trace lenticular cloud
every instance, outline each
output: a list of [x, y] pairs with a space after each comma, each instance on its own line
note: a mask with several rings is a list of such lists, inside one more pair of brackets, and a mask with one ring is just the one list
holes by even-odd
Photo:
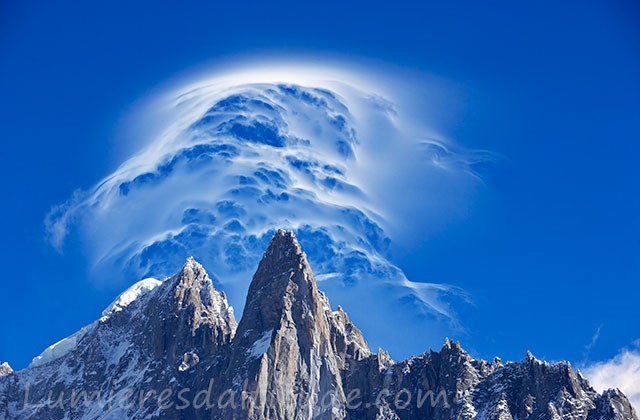
[[216, 78], [177, 89], [163, 104], [171, 109], [159, 135], [147, 141], [143, 150], [126, 161], [89, 191], [77, 193], [70, 201], [53, 209], [46, 221], [49, 236], [56, 247], [62, 247], [69, 230], [75, 229], [93, 258], [97, 275], [120, 273], [131, 282], [143, 277], [171, 275], [191, 254], [202, 263], [237, 308], [242, 306], [247, 286], [270, 237], [279, 227], [295, 230], [321, 285], [334, 304], [341, 304], [375, 344], [383, 346], [399, 356], [429, 343], [456, 323], [450, 305], [462, 292], [449, 285], [412, 281], [392, 261], [389, 251], [397, 207], [428, 202], [434, 183], [475, 176], [474, 166], [486, 159], [482, 153], [464, 151], [415, 131], [416, 125], [404, 122], [392, 99], [342, 81], [296, 83], [278, 80], [253, 82]]

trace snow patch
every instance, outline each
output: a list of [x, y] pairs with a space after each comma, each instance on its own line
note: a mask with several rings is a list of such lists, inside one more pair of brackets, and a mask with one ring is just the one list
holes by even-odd
[[200, 359], [198, 355], [194, 352], [188, 352], [183, 355], [183, 357], [182, 361], [178, 368], [178, 372], [183, 372], [188, 370], [192, 368], [199, 363]]
[[249, 355], [254, 358], [258, 358], [268, 351], [270, 346], [273, 329], [264, 332], [260, 339], [255, 342], [248, 351]]

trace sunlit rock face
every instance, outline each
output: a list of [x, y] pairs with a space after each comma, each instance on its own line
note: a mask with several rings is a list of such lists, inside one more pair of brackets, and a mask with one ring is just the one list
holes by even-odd
[[[474, 162], [435, 141], [399, 140], [394, 104], [375, 95], [347, 89], [345, 94], [325, 88], [278, 83], [259, 83], [224, 87], [203, 86], [181, 92], [175, 99], [174, 120], [168, 122], [166, 130], [137, 155], [127, 161], [95, 187], [53, 211], [47, 221], [54, 243], [60, 245], [70, 226], [76, 226], [95, 259], [97, 271], [112, 279], [112, 272], [124, 272], [124, 278], [162, 277], [174, 273], [191, 254], [209, 268], [215, 284], [223, 284], [232, 304], [240, 311], [249, 281], [270, 238], [278, 228], [293, 229], [306, 246], [311, 264], [328, 295], [347, 309], [369, 335], [373, 344], [388, 347], [392, 353], [404, 355], [411, 349], [437, 343], [452, 325], [450, 302], [458, 292], [447, 285], [410, 281], [392, 261], [389, 251], [391, 240], [385, 230], [393, 219], [376, 190], [381, 173], [392, 184], [397, 181], [387, 202], [398, 196], [424, 194], [404, 170], [417, 162], [434, 170], [471, 172]], [[393, 148], [406, 150], [416, 161], [379, 158], [371, 159], [383, 141], [398, 142]]]

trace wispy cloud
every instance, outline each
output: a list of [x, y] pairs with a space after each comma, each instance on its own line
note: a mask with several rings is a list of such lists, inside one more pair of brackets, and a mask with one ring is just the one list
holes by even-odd
[[583, 364], [587, 364], [586, 363], [589, 359], [590, 354], [592, 349], [594, 348], [598, 341], [601, 333], [602, 327], [602, 325], [599, 325], [596, 329], [589, 342], [584, 347], [584, 351]]
[[67, 202], [53, 206], [45, 218], [44, 223], [48, 242], [59, 252], [62, 253], [65, 240], [74, 221], [74, 215], [78, 212], [81, 207], [83, 191], [77, 190]]

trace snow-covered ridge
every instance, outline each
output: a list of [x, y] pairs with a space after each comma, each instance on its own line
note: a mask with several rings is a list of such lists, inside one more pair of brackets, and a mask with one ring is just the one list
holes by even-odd
[[84, 327], [73, 334], [55, 343], [47, 348], [39, 355], [32, 359], [32, 361], [28, 367], [31, 368], [45, 364], [58, 359], [62, 357], [74, 349], [79, 341], [91, 330], [95, 327], [96, 322]]
[[[73, 334], [55, 343], [47, 348], [39, 355], [32, 359], [29, 368], [33, 367], [40, 366], [58, 359], [64, 356], [73, 350], [84, 336], [94, 328], [98, 321], [97, 321], [82, 328]], [[122, 310], [139, 298], [160, 285], [162, 281], [152, 278], [147, 278], [136, 283], [120, 294], [102, 313], [100, 321], [104, 322], [114, 313]]]
[[143, 295], [161, 285], [162, 281], [152, 278], [147, 278], [136, 283], [123, 292], [102, 312], [102, 321], [106, 320], [112, 314], [120, 311], [129, 305]]

